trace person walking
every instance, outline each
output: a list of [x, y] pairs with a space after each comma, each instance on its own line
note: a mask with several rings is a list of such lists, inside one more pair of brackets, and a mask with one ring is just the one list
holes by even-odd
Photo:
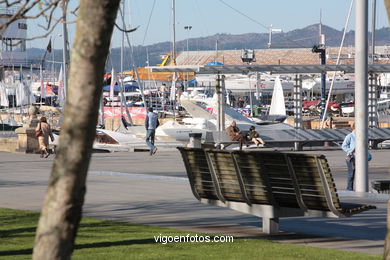
[[52, 142], [54, 141], [54, 137], [52, 133], [51, 128], [47, 121], [46, 117], [41, 117], [40, 121], [37, 126], [35, 130], [36, 130], [36, 136], [38, 137], [38, 141], [40, 152], [40, 156], [41, 158], [45, 157], [46, 158], [51, 154], [51, 150], [48, 149], [49, 143], [49, 136]]
[[150, 155], [154, 155], [157, 151], [157, 147], [154, 145], [155, 141], [155, 133], [156, 129], [159, 125], [158, 116], [157, 114], [153, 112], [153, 108], [150, 107], [149, 106], [147, 115], [145, 119], [145, 127], [147, 132], [146, 135], [146, 144], [149, 146], [150, 150]]
[[245, 138], [238, 127], [236, 125], [236, 121], [232, 121], [229, 127], [226, 128], [226, 130], [227, 134], [232, 141], [238, 141], [240, 145], [240, 150], [242, 150], [242, 146], [244, 143], [248, 147], [249, 145], [245, 139]]
[[347, 186], [347, 190], [353, 191], [355, 172], [355, 155], [356, 139], [355, 128], [355, 124], [353, 123], [351, 127], [352, 128], [352, 132], [347, 135], [344, 140], [342, 145], [342, 149], [346, 152], [347, 156], [346, 157], [346, 161], [348, 172]]

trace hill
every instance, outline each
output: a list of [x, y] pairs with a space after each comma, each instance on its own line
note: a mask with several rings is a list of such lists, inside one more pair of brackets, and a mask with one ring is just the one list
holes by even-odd
[[[240, 49], [263, 49], [268, 48], [269, 33], [247, 33], [238, 35], [228, 34], [218, 34], [210, 36], [189, 39], [189, 50], [212, 50], [216, 48], [223, 50]], [[293, 30], [288, 32], [276, 33], [272, 34], [272, 48], [310, 48], [319, 42], [319, 24], [314, 24], [304, 28]], [[153, 66], [161, 63], [160, 57], [171, 51], [171, 42], [162, 42], [146, 46], [134, 46], [134, 59], [137, 66], [142, 67], [149, 65]], [[323, 24], [322, 31], [326, 37], [326, 45], [330, 47], [335, 47], [340, 45], [342, 36], [342, 32]], [[390, 28], [385, 27], [380, 29], [376, 30], [376, 45], [381, 46], [390, 44]], [[120, 48], [114, 48], [111, 52], [111, 58], [107, 62], [106, 70], [110, 71], [113, 64], [116, 71], [120, 71]], [[44, 50], [40, 49], [28, 49], [28, 56], [31, 58], [39, 59], [43, 56]], [[351, 29], [346, 35], [344, 46], [353, 46], [354, 42], [355, 32]], [[126, 70], [131, 68], [129, 48], [125, 48], [125, 57], [124, 67]], [[183, 40], [176, 43], [177, 52], [187, 51], [187, 41]], [[55, 50], [55, 60], [62, 60], [62, 54], [61, 50]], [[47, 59], [52, 60], [51, 54]], [[371, 39], [370, 32], [369, 39]]]

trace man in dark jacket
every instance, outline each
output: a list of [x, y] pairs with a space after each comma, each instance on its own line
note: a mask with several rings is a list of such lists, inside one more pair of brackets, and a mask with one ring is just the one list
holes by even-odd
[[227, 135], [228, 135], [232, 142], [233, 141], [238, 141], [240, 146], [240, 150], [242, 150], [242, 145], [244, 144], [248, 147], [249, 145], [245, 138], [242, 134], [240, 130], [236, 125], [236, 121], [232, 121], [229, 127], [226, 128]]
[[157, 151], [157, 146], [156, 148], [154, 144], [155, 142], [155, 133], [156, 129], [159, 125], [158, 116], [156, 113], [153, 113], [153, 108], [149, 107], [151, 108], [148, 108], [148, 112], [146, 117], [145, 120], [145, 126], [147, 131], [146, 136], [146, 144], [149, 146], [150, 150], [150, 155], [154, 155]]

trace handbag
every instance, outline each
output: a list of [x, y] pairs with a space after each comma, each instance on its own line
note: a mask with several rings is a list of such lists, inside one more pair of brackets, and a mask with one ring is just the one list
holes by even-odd
[[38, 129], [35, 133], [35, 136], [38, 137], [42, 135], [43, 133], [41, 129], [41, 124], [40, 122], [39, 131]]

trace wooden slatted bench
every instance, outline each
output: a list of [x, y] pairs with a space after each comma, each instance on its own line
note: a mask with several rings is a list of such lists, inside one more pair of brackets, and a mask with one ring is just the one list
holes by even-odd
[[325, 155], [280, 152], [270, 151], [235, 151], [211, 149], [189, 148], [178, 147], [183, 159], [193, 194], [202, 203], [226, 207], [242, 212], [254, 215], [263, 218], [263, 233], [276, 233], [279, 229], [279, 218], [284, 217], [305, 216], [328, 217], [347, 217], [377, 207], [370, 205], [353, 204], [340, 202], [332, 174]]

